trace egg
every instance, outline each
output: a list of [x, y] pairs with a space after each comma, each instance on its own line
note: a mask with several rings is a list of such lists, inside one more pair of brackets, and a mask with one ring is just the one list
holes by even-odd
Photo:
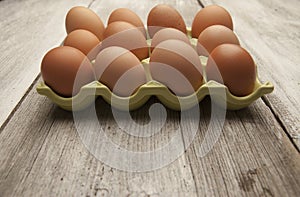
[[198, 55], [192, 46], [180, 40], [166, 40], [157, 45], [153, 51], [150, 58], [150, 62], [149, 66], [151, 75], [153, 79], [167, 86], [175, 95], [180, 96], [187, 96], [192, 94], [199, 89], [203, 82], [202, 71], [202, 66]]
[[221, 25], [214, 25], [208, 27], [203, 31], [201, 33], [198, 38], [198, 41], [197, 46], [198, 54], [201, 55], [208, 56], [210, 52], [211, 53], [213, 49], [222, 44], [228, 43], [229, 44], [234, 44], [239, 45], [239, 41], [237, 37], [233, 31], [225, 26]]
[[253, 92], [255, 86], [256, 76], [256, 67], [254, 62], [250, 54], [246, 50], [239, 46], [234, 44], [222, 44], [215, 48], [209, 56], [208, 61], [206, 68], [207, 78], [209, 80], [214, 80], [227, 86], [229, 90], [233, 95], [238, 96], [244, 96], [248, 95]]
[[214, 25], [223, 25], [227, 27], [232, 30], [233, 30], [233, 24], [231, 16], [227, 10], [220, 6], [216, 5], [211, 5], [202, 9], [198, 12], [194, 18], [192, 25], [192, 37], [194, 38], [198, 38], [201, 32], [208, 27]]
[[142, 60], [149, 57], [149, 50], [147, 42], [144, 36], [138, 28], [129, 23], [121, 21], [116, 21], [118, 22], [113, 22], [106, 27], [104, 34], [104, 38], [105, 38], [101, 44], [103, 49], [112, 46], [119, 46], [125, 48], [129, 50], [136, 55], [139, 59], [140, 60]]
[[105, 28], [103, 23], [97, 14], [95, 13], [91, 10], [85, 7], [79, 6], [71, 8], [67, 14], [65, 21], [66, 30], [68, 34], [77, 29], [84, 29], [89, 31], [96, 35], [101, 42], [103, 39], [103, 33]]
[[153, 36], [151, 43], [151, 50], [153, 50], [157, 45], [163, 41], [167, 40], [172, 39], [180, 40], [188, 44], [190, 44], [189, 37], [188, 39], [187, 35], [180, 31], [176, 29], [172, 28], [165, 28], [160, 30]]
[[91, 52], [100, 42], [97, 36], [96, 36], [92, 33], [86, 30], [80, 29], [72, 31], [70, 34], [68, 34], [64, 41], [64, 45], [66, 46], [70, 46], [78, 49], [86, 55], [91, 59], [95, 59], [94, 58]]
[[185, 34], [187, 33], [186, 28], [186, 26], [184, 20], [178, 11], [174, 8], [168, 5], [163, 4], [159, 4], [161, 5], [158, 5], [153, 8], [152, 9], [148, 15], [147, 21], [148, 31], [151, 38], [153, 37], [155, 33], [164, 27], [169, 27], [177, 29], [181, 31]]
[[42, 77], [45, 83], [55, 92], [60, 95], [64, 97], [70, 97], [77, 94], [81, 87], [91, 82], [95, 79], [93, 69], [91, 64], [87, 57], [79, 50], [75, 48], [67, 46], [62, 46], [53, 49], [48, 52], [44, 57], [41, 64], [41, 71]]
[[103, 49], [98, 55], [96, 59], [94, 67], [95, 67], [96, 78], [105, 85], [115, 94], [122, 97], [127, 97], [131, 95], [142, 85], [146, 83], [146, 75], [143, 66], [135, 55], [126, 49], [117, 46], [114, 46]]
[[139, 29], [144, 35], [146, 39], [147, 36], [146, 31], [143, 23], [139, 16], [131, 10], [127, 8], [119, 8], [115, 10], [110, 14], [108, 21], [108, 25], [112, 23], [112, 22], [121, 21], [127, 22], [139, 28]]

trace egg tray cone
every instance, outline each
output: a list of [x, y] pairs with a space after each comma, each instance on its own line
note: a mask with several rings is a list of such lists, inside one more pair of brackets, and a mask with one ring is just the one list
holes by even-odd
[[[149, 70], [149, 58], [142, 61], [142, 63], [146, 72], [148, 82], [140, 87], [134, 94], [129, 97], [121, 97], [112, 93], [110, 89], [106, 86], [97, 81], [92, 82], [82, 87], [78, 94], [69, 98], [62, 97], [57, 94], [48, 86], [43, 82], [37, 85], [36, 89], [39, 94], [46, 96], [61, 108], [70, 111], [76, 111], [84, 109], [95, 102], [96, 98], [100, 95], [107, 102], [114, 107], [121, 110], [135, 110], [142, 106], [149, 100], [151, 96], [155, 96], [167, 107], [174, 110], [186, 110], [196, 105], [203, 100], [205, 96], [210, 96], [213, 102], [220, 106], [230, 110], [236, 110], [244, 108], [248, 106], [263, 95], [271, 93], [275, 87], [270, 82], [262, 83], [256, 77], [255, 87], [253, 92], [247, 96], [239, 97], [232, 95], [226, 86], [215, 81], [206, 81], [204, 72], [204, 81], [200, 88], [193, 94], [185, 97], [179, 97], [175, 95], [164, 85], [152, 79]], [[200, 56], [199, 58], [204, 66], [203, 70], [205, 71], [205, 69], [207, 58]], [[188, 34], [191, 39], [191, 42], [194, 46], [197, 40], [190, 37], [191, 33], [188, 28]], [[151, 43], [150, 39], [147, 43]]]

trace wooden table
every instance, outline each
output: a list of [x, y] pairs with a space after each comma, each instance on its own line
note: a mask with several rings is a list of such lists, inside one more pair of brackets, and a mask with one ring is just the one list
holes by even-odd
[[[300, 145], [300, 71], [299, 67], [300, 57], [300, 1], [292, 0], [284, 2], [277, 0], [253, 1], [237, 0], [152, 0], [114, 0], [110, 1], [96, 0], [64, 1], [29, 0], [19, 1], [0, 0], [1, 21], [0, 26], [0, 92], [0, 196], [212, 196], [300, 196], [300, 159], [299, 155]], [[242, 46], [249, 50], [257, 63], [260, 80], [272, 82], [275, 86], [274, 92], [261, 98], [245, 109], [237, 111], [228, 111], [222, 134], [208, 155], [202, 158], [198, 157], [196, 153], [200, 145], [209, 120], [209, 100], [205, 100], [200, 104], [201, 110], [200, 128], [193, 142], [183, 155], [166, 167], [145, 173], [124, 172], [107, 166], [93, 157], [81, 142], [75, 129], [72, 113], [64, 111], [52, 104], [50, 100], [37, 94], [35, 87], [41, 80], [39, 73], [41, 59], [49, 49], [60, 44], [66, 34], [64, 28], [64, 17], [68, 10], [75, 5], [84, 5], [97, 12], [105, 23], [111, 10], [120, 7], [127, 7], [133, 10], [146, 22], [147, 14], [152, 7], [159, 3], [167, 3], [177, 8], [190, 27], [194, 16], [201, 7], [214, 3], [224, 6], [233, 16], [235, 30], [241, 41]], [[157, 139], [141, 144], [135, 138], [122, 135], [113, 119], [110, 108], [103, 100], [98, 99], [97, 103], [101, 108], [100, 117], [105, 124], [105, 130], [129, 149], [150, 147], [156, 143], [166, 143], [172, 135], [172, 129], [178, 127], [180, 113], [168, 110], [167, 124]], [[146, 106], [132, 113], [133, 118], [138, 122], [144, 122], [148, 115], [148, 108], [157, 100], [151, 99]]]

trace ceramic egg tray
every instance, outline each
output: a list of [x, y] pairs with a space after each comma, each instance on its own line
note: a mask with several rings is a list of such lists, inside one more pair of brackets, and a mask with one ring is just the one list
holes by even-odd
[[[225, 104], [227, 109], [232, 110], [237, 110], [246, 107], [265, 94], [271, 93], [275, 87], [269, 82], [262, 84], [257, 77], [256, 80], [254, 91], [249, 95], [242, 97], [238, 97], [231, 94], [226, 86], [214, 81], [207, 81], [206, 79], [205, 68], [207, 57], [199, 56], [200, 59], [203, 65], [204, 77], [204, 81], [200, 88], [196, 92], [191, 95], [183, 97], [179, 97], [175, 95], [164, 85], [156, 81], [152, 80], [149, 69], [149, 58], [142, 61], [142, 63], [146, 72], [147, 83], [141, 86], [134, 94], [129, 97], [121, 97], [112, 93], [108, 87], [97, 81], [92, 82], [82, 87], [79, 93], [73, 97], [69, 98], [65, 98], [58, 95], [48, 86], [42, 82], [38, 84], [36, 89], [39, 94], [47, 96], [50, 99], [56, 104], [66, 110], [73, 111], [81, 110], [94, 103], [96, 98], [100, 95], [103, 99], [114, 107], [121, 110], [133, 110], [138, 108], [145, 104], [149, 100], [151, 96], [156, 96], [165, 106], [174, 110], [185, 110], [190, 108], [199, 103], [206, 96], [211, 95], [212, 101], [221, 106]], [[191, 38], [190, 30], [188, 30], [188, 34], [191, 39], [191, 43], [195, 46], [198, 40]], [[150, 44], [152, 40], [148, 40], [148, 44]]]

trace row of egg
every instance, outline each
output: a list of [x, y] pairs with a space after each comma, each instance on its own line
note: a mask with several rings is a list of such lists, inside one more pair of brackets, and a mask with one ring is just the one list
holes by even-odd
[[[146, 47], [147, 32], [141, 19], [132, 11], [126, 8], [120, 8], [113, 11], [109, 16], [107, 29], [105, 28], [100, 18], [92, 11], [84, 7], [74, 7], [68, 13], [66, 19], [66, 31], [69, 34], [64, 44], [75, 48], [79, 45], [84, 45], [80, 47], [86, 54], [100, 42], [117, 33], [131, 29], [138, 28], [143, 34], [145, 39], [134, 30], [130, 31], [130, 36], [134, 37], [133, 43], [141, 48]], [[218, 45], [224, 43], [240, 44], [233, 30], [233, 23], [230, 14], [222, 7], [215, 5], [211, 5], [201, 10], [196, 14], [192, 26], [192, 38], [198, 38], [198, 51], [199, 55], [207, 55]], [[148, 15], [147, 28], [151, 39], [162, 27], [168, 27], [177, 29], [185, 34], [187, 34], [186, 26], [184, 20], [177, 10], [170, 6], [161, 4], [154, 7]], [[148, 54], [145, 50], [143, 52], [135, 53], [140, 59], [147, 58]], [[117, 41], [119, 46], [130, 48], [120, 42], [124, 42], [123, 36], [127, 38], [123, 33]], [[75, 33], [72, 31], [82, 29], [90, 31], [93, 35], [87, 32]], [[85, 33], [89, 40], [81, 39]], [[172, 33], [168, 37], [173, 38]], [[119, 37], [115, 35], [114, 40]], [[200, 47], [204, 47], [205, 51]]]
[[[256, 77], [255, 65], [249, 53], [240, 46], [238, 39], [232, 30], [233, 28], [231, 16], [224, 8], [215, 5], [209, 6], [199, 11], [195, 17], [192, 27], [192, 36], [199, 39], [195, 50], [187, 36], [185, 23], [178, 11], [167, 5], [158, 5], [149, 12], [147, 24], [149, 37], [152, 38], [150, 52], [147, 43], [147, 32], [140, 18], [131, 10], [124, 8], [120, 8], [112, 12], [109, 18], [107, 27], [105, 28], [100, 18], [90, 9], [83, 7], [73, 7], [66, 16], [66, 28], [68, 35], [64, 41], [64, 45], [50, 50], [43, 59], [41, 69], [42, 76], [46, 84], [58, 94], [65, 97], [75, 96], [82, 86], [97, 79], [108, 87], [118, 96], [130, 96], [142, 85], [146, 83], [146, 73], [140, 61], [150, 56], [150, 72], [153, 79], [164, 84], [175, 94], [181, 96], [189, 95], [196, 91], [203, 83], [203, 73], [199, 55], [209, 56], [206, 68], [207, 79], [224, 83], [235, 96], [244, 96], [249, 94], [253, 91]], [[92, 64], [92, 60], [96, 61]]]

